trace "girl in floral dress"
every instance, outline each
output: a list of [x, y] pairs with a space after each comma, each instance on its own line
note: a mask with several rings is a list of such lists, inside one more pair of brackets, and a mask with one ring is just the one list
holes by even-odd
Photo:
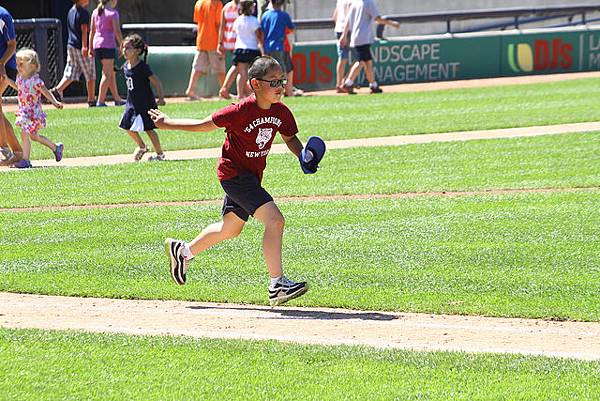
[[52, 150], [58, 163], [62, 158], [63, 150], [63, 144], [59, 143], [55, 144], [50, 140], [39, 133], [40, 130], [46, 127], [46, 113], [42, 110], [41, 101], [42, 95], [52, 103], [57, 109], [62, 109], [63, 104], [57, 100], [46, 87], [39, 75], [40, 67], [39, 57], [35, 51], [31, 49], [22, 49], [17, 52], [16, 57], [18, 75], [15, 81], [8, 79], [9, 85], [18, 91], [18, 109], [16, 113], [16, 120], [15, 125], [21, 128], [21, 133], [23, 152], [23, 158], [13, 166], [17, 168], [27, 168], [31, 167], [30, 159], [31, 145], [30, 139], [46, 146]]

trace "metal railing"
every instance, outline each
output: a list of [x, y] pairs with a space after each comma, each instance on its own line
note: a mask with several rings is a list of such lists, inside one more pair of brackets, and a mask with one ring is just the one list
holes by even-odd
[[[454, 11], [385, 15], [384, 18], [403, 23], [446, 22], [446, 33], [460, 33], [452, 30], [452, 23], [458, 21], [485, 19], [510, 18], [512, 22], [504, 22], [462, 31], [460, 32], [472, 32], [477, 30], [500, 29], [505, 29], [510, 26], [517, 28], [523, 24], [537, 22], [547, 19], [566, 17], [571, 24], [585, 24], [587, 20], [587, 15], [594, 12], [600, 12], [600, 4], [596, 6], [584, 5], [494, 9], [462, 11]], [[160, 42], [168, 40], [168, 35], [174, 35], [178, 33], [184, 44], [194, 44], [197, 28], [195, 24], [187, 23], [150, 23], [146, 24], [123, 24], [124, 33], [137, 32], [152, 43], [161, 44]], [[325, 29], [333, 29], [335, 24], [329, 17], [320, 19], [297, 19], [293, 21], [298, 30]], [[377, 25], [377, 37], [383, 37], [385, 25]], [[575, 23], [574, 18], [580, 15], [581, 19]]]
[[24, 47], [28, 47], [33, 48], [37, 52], [41, 62], [40, 76], [49, 85], [57, 84], [62, 76], [64, 65], [64, 58], [62, 30], [62, 25], [60, 19], [44, 18], [34, 18], [32, 19], [18, 19], [14, 21], [15, 29], [17, 37], [17, 49]]
[[[517, 8], [493, 9], [462, 11], [450, 11], [423, 13], [401, 14], [386, 15], [382, 17], [402, 23], [441, 22], [446, 22], [447, 33], [453, 33], [451, 25], [454, 21], [481, 19], [506, 18], [511, 18], [513, 22], [509, 23], [517, 28], [522, 23], [522, 18], [536, 16], [552, 17], [556, 18], [561, 17], [567, 17], [572, 20], [576, 15], [581, 15], [581, 23], [586, 24], [586, 14], [600, 11], [600, 4], [596, 6], [584, 5], [541, 7]], [[327, 18], [321, 19], [306, 19], [294, 20], [297, 29], [333, 29], [335, 24], [331, 19]], [[383, 31], [385, 25], [380, 25], [378, 30]]]
[[[453, 32], [451, 22], [478, 19], [512, 18], [512, 23], [508, 24], [503, 24], [504, 27], [511, 25], [518, 29], [521, 24], [524, 23], [523, 18], [536, 16], [540, 17], [553, 18], [565, 17], [572, 21], [575, 16], [581, 15], [581, 20], [578, 24], [586, 24], [586, 14], [600, 11], [600, 5], [593, 6], [587, 5], [575, 5], [571, 6], [562, 6], [540, 7], [518, 8], [494, 9], [450, 12], [440, 12], [416, 14], [403, 14], [387, 15], [383, 17], [402, 23], [441, 22], [446, 22], [446, 33], [459, 33]], [[377, 36], [382, 38], [385, 25], [379, 25], [377, 31]]]

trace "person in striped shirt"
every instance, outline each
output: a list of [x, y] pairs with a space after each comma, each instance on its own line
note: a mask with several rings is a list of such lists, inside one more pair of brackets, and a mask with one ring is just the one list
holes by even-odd
[[[217, 53], [224, 56], [228, 53], [232, 53], [235, 48], [236, 34], [233, 28], [234, 22], [239, 15], [239, 0], [232, 0], [223, 7], [219, 32], [219, 41], [217, 49]], [[231, 87], [238, 76], [237, 66], [233, 65], [228, 70], [222, 86], [219, 91], [220, 98], [228, 99], [231, 97], [229, 92]]]

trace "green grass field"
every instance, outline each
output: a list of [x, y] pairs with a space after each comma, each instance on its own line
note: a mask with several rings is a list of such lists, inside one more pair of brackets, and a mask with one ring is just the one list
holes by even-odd
[[[338, 195], [343, 194], [386, 194], [402, 192], [484, 190], [503, 188], [563, 188], [596, 187], [600, 182], [600, 137], [595, 133], [572, 134], [522, 138], [424, 144], [393, 147], [342, 149], [330, 151], [321, 164], [321, 170], [316, 175], [303, 175], [294, 156], [287, 154], [269, 156], [264, 185], [275, 196]], [[149, 201], [171, 201], [221, 199], [223, 192], [216, 178], [216, 159], [199, 160], [162, 163], [146, 163], [61, 169], [34, 169], [27, 171], [10, 171], [1, 173], [3, 195], [0, 199], [0, 207], [91, 204], [130, 203]]]
[[[593, 121], [600, 120], [600, 111], [597, 106], [600, 101], [600, 90], [592, 78], [565, 82], [415, 93], [385, 94], [375, 97], [362, 96], [342, 98], [338, 97], [311, 97], [286, 99], [286, 103], [293, 109], [302, 136], [318, 135], [327, 140], [488, 129]], [[135, 145], [125, 132], [117, 127], [124, 108], [111, 107], [102, 109], [58, 110], [48, 109], [48, 127], [43, 133], [51, 139], [65, 144], [65, 157], [132, 153]], [[170, 131], [161, 133], [161, 140], [166, 150], [218, 147], [222, 145], [223, 135], [221, 131], [194, 134]], [[163, 108], [166, 113], [172, 117], [204, 118], [228, 103], [223, 101], [169, 104]], [[52, 158], [50, 151], [38, 144], [33, 145], [32, 159], [45, 159]], [[374, 110], [377, 118], [373, 120]]]
[[[452, 198], [433, 194], [416, 197], [373, 199], [289, 199], [278, 203], [285, 216], [284, 263], [289, 277], [309, 280], [312, 289], [294, 305], [380, 310], [600, 321], [600, 237], [600, 140], [597, 132], [562, 135], [329, 151], [318, 174], [305, 177], [292, 155], [270, 155], [264, 185], [276, 197], [308, 197], [317, 195], [394, 194], [409, 192], [477, 191]], [[284, 399], [295, 398], [313, 399], [500, 400], [597, 400], [600, 389], [598, 362], [510, 355], [391, 351], [359, 347], [323, 347], [247, 341], [229, 341], [0, 329], [0, 399]], [[260, 248], [262, 227], [252, 219], [240, 237], [220, 245], [195, 258], [185, 287], [176, 287], [170, 280], [162, 244], [165, 237], [193, 238], [204, 226], [219, 219], [222, 191], [215, 177], [216, 159], [72, 168], [48, 168], [2, 172], [0, 207], [0, 291], [126, 298], [199, 300], [266, 304], [267, 275]], [[332, 118], [331, 108], [341, 99], [312, 97], [286, 100], [297, 115], [303, 138], [319, 133], [325, 140], [566, 123], [598, 120], [600, 90], [592, 79], [549, 84], [355, 97], [343, 98], [346, 112]], [[134, 144], [117, 127], [122, 108], [50, 111], [48, 136], [67, 144], [67, 156], [130, 153]], [[223, 133], [197, 134], [172, 132], [161, 134], [166, 150], [221, 146]], [[174, 116], [203, 117], [226, 103], [169, 104], [165, 110]], [[94, 205], [207, 199], [207, 204], [78, 209], [60, 209], [67, 205]], [[541, 189], [546, 192], [494, 193], [497, 189]], [[33, 158], [48, 158], [50, 152], [35, 146]]]
[[119, 335], [78, 334], [73, 332], [43, 332], [36, 330], [0, 330], [0, 348], [3, 362], [0, 366], [0, 393], [4, 399], [33, 400], [45, 399], [152, 400], [237, 400], [260, 399], [287, 400], [294, 398], [321, 400], [378, 400], [391, 399], [414, 400], [556, 400], [596, 400], [600, 390], [598, 378], [600, 363], [508, 355], [473, 355], [458, 353], [422, 353], [354, 347], [332, 347], [293, 345], [269, 342], [234, 341], [160, 337], [130, 337]]
[[[286, 271], [292, 276], [308, 280], [314, 289], [294, 304], [360, 309], [510, 316], [600, 321], [600, 261], [597, 228], [600, 224], [599, 191], [590, 192], [488, 196], [469, 196], [446, 199], [434, 197], [373, 201], [283, 202], [279, 205], [288, 220], [284, 250]], [[262, 226], [252, 221], [240, 237], [221, 244], [195, 259], [188, 285], [181, 288], [173, 285], [169, 276], [162, 242], [167, 235], [190, 240], [205, 226], [219, 219], [219, 204], [194, 207], [162, 207], [14, 213], [0, 213], [0, 222], [5, 234], [0, 245], [0, 253], [7, 255], [2, 266], [2, 290], [38, 293], [126, 298], [186, 299], [191, 300], [266, 303], [267, 283], [260, 245]], [[28, 233], [28, 238], [21, 238], [19, 233]]]

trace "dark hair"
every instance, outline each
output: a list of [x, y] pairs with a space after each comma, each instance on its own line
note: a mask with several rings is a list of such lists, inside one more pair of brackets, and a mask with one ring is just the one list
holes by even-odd
[[123, 43], [128, 42], [130, 42], [133, 48], [136, 49], [140, 50], [140, 56], [143, 56], [143, 61], [146, 62], [148, 53], [148, 48], [142, 37], [139, 35], [134, 33], [127, 36], [123, 39]]
[[285, 0], [271, 0], [271, 2], [274, 7], [278, 7], [283, 5], [285, 2]]
[[107, 4], [112, 0], [100, 0], [97, 5], [98, 15], [103, 15], [104, 11], [105, 7], [106, 9], [106, 4]]
[[248, 72], [248, 79], [250, 80], [254, 78], [261, 79], [265, 76], [272, 70], [276, 68], [281, 69], [282, 68], [278, 61], [272, 57], [268, 56], [261, 56], [255, 58], [250, 64]]
[[244, 15], [248, 16], [253, 14], [254, 1], [252, 0], [241, 0], [238, 5], [238, 11], [239, 15]]

